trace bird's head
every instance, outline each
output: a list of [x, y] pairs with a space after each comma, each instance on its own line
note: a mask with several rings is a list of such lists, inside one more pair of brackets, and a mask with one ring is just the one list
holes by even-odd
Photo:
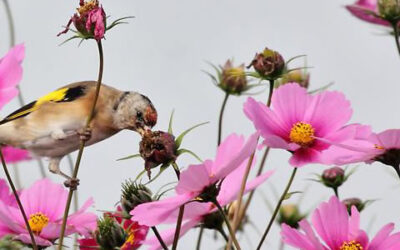
[[143, 135], [147, 131], [151, 129], [157, 122], [157, 112], [149, 98], [136, 92], [124, 92], [120, 97], [120, 99], [114, 107], [115, 111], [115, 125], [120, 129], [129, 129], [137, 132]]

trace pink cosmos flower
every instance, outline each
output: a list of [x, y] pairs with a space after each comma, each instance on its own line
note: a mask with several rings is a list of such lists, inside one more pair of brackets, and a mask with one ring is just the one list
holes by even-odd
[[24, 58], [25, 53], [25, 49], [24, 44], [19, 44], [10, 49], [8, 53], [4, 57], [0, 59], [0, 109], [6, 104], [14, 98], [18, 93], [18, 91], [16, 87], [21, 80], [22, 76], [23, 70], [21, 65]]
[[7, 163], [16, 163], [25, 160], [30, 160], [31, 158], [29, 152], [26, 150], [16, 148], [9, 146], [6, 146], [2, 147], [2, 152]]
[[170, 198], [158, 201], [141, 204], [131, 211], [132, 219], [143, 225], [152, 226], [162, 223], [168, 220], [171, 215], [175, 211], [182, 205], [191, 201], [206, 191], [214, 191], [214, 196], [216, 192], [215, 184], [219, 181], [227, 176], [240, 166], [252, 153], [257, 146], [258, 134], [256, 133], [249, 137], [246, 143], [244, 137], [233, 134], [227, 137], [219, 146], [215, 160], [207, 160], [198, 165], [190, 165], [186, 170], [181, 173], [179, 182], [175, 190], [177, 195]]
[[354, 4], [345, 6], [353, 15], [362, 20], [370, 23], [387, 26], [391, 26], [389, 22], [378, 17], [379, 15], [378, 11], [377, 0], [359, 0]]
[[270, 108], [260, 102], [256, 102], [253, 98], [249, 98], [244, 106], [244, 112], [264, 138], [264, 144], [273, 148], [280, 148], [285, 149], [293, 153], [289, 163], [297, 168], [308, 163], [323, 163], [322, 152], [330, 147], [331, 143], [338, 143], [355, 137], [358, 125], [344, 126], [349, 120], [352, 114], [350, 103], [342, 93], [334, 91], [326, 91], [313, 95], [308, 94], [306, 89], [301, 87], [296, 83], [288, 83], [276, 89], [273, 95]]
[[[392, 234], [394, 227], [394, 223], [389, 223], [382, 228], [370, 242], [367, 235], [364, 231], [360, 229], [360, 215], [354, 205], [351, 210], [351, 215], [350, 217], [344, 204], [340, 202], [336, 196], [332, 196], [330, 200], [321, 204], [314, 212], [312, 216], [312, 226], [305, 219], [299, 222], [300, 230], [295, 229], [283, 223], [281, 233], [283, 242], [298, 249], [307, 250], [337, 250], [341, 249], [386, 250], [396, 250], [400, 249], [400, 232]], [[315, 234], [315, 230], [318, 235]]]
[[[30, 224], [31, 228], [35, 235], [35, 240], [38, 245], [43, 246], [50, 246], [59, 237], [61, 230], [62, 219], [68, 194], [68, 191], [61, 185], [56, 184], [47, 179], [43, 179], [36, 182], [29, 188], [21, 191], [20, 196], [21, 202], [24, 208]], [[30, 237], [19, 209], [16, 206], [8, 205], [6, 201], [0, 200], [0, 225], [4, 225], [10, 234], [16, 239], [28, 244], [31, 243]], [[89, 198], [77, 212], [69, 216], [67, 226], [66, 235], [78, 233], [87, 237], [96, 227], [97, 215], [85, 211], [93, 204], [93, 200]]]
[[[206, 216], [217, 211], [217, 210], [214, 204], [210, 202], [192, 202], [185, 205], [184, 219], [180, 233], [180, 238], [191, 229], [203, 221], [205, 216]], [[221, 206], [225, 206], [232, 202], [236, 199], [239, 192], [240, 186], [238, 183], [244, 175], [247, 164], [246, 160], [240, 167], [227, 176], [221, 186], [217, 199]], [[245, 193], [246, 193], [254, 189], [266, 181], [273, 173], [273, 171], [269, 171], [248, 182], [246, 186]], [[160, 234], [166, 244], [169, 245], [173, 243], [175, 231], [175, 226], [172, 228], [160, 233]], [[150, 250], [162, 249], [156, 237], [153, 237], [145, 241], [145, 244], [151, 245]], [[175, 224], [178, 216], [178, 210], [174, 211], [168, 221]]]

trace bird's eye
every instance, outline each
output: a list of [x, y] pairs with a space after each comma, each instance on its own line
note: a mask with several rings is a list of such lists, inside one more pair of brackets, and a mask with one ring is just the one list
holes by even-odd
[[141, 111], [137, 111], [136, 118], [139, 120], [143, 120], [143, 113]]

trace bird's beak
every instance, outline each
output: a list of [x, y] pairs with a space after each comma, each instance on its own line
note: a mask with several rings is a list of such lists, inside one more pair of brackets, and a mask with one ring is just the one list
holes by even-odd
[[135, 130], [143, 137], [146, 132], [147, 131], [143, 128], [140, 127]]

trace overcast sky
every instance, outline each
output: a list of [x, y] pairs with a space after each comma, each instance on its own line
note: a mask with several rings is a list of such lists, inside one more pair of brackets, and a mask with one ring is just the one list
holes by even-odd
[[[135, 90], [147, 95], [153, 102], [159, 112], [159, 122], [155, 129], [166, 130], [170, 113], [175, 109], [174, 130], [178, 133], [195, 124], [206, 121], [211, 122], [187, 135], [183, 145], [195, 152], [204, 159], [214, 158], [215, 152], [218, 113], [224, 94], [212, 84], [209, 78], [202, 70], [213, 71], [207, 63], [222, 64], [229, 58], [234, 58], [237, 63], [249, 63], [255, 53], [267, 46], [280, 52], [286, 59], [301, 54], [307, 54], [307, 64], [311, 67], [311, 88], [317, 88], [332, 82], [336, 83], [331, 89], [343, 91], [352, 104], [354, 112], [352, 121], [371, 125], [376, 132], [389, 128], [400, 128], [399, 101], [400, 86], [398, 78], [400, 60], [392, 37], [386, 35], [386, 30], [362, 22], [352, 17], [343, 6], [352, 1], [284, 0], [251, 0], [187, 1], [169, 0], [146, 1], [124, 0], [105, 0], [101, 2], [110, 20], [125, 16], [135, 16], [128, 25], [122, 25], [108, 32], [104, 44], [105, 63], [104, 82], [122, 90]], [[24, 63], [24, 75], [21, 87], [26, 100], [30, 101], [56, 88], [75, 81], [96, 80], [98, 61], [97, 49], [93, 41], [84, 42], [79, 48], [77, 40], [58, 46], [68, 36], [56, 37], [73, 13], [79, 1], [43, 1], [11, 0], [11, 5], [15, 20], [18, 43], [26, 42], [26, 57]], [[79, 175], [81, 181], [79, 196], [81, 203], [92, 195], [96, 201], [96, 210], [112, 210], [120, 195], [120, 183], [127, 178], [134, 177], [141, 171], [143, 162], [139, 159], [116, 162], [118, 158], [138, 152], [139, 135], [124, 131], [107, 140], [86, 149]], [[339, 192], [343, 198], [354, 197], [377, 200], [362, 213], [362, 225], [372, 235], [385, 224], [391, 221], [399, 224], [400, 198], [399, 181], [389, 167], [377, 163], [370, 165], [361, 164], [356, 172]], [[332, 195], [332, 191], [308, 180], [315, 173], [320, 173], [324, 167], [315, 164], [301, 168], [291, 191], [301, 191], [307, 189], [300, 207], [303, 212], [310, 211], [319, 203]], [[243, 249], [254, 249], [271, 215], [259, 192], [248, 213], [257, 230], [250, 226], [245, 227], [249, 241], [242, 238]], [[248, 135], [254, 131], [252, 124], [245, 117], [241, 109], [246, 97], [233, 97], [229, 99], [224, 119], [224, 136], [232, 132]], [[270, 181], [280, 194], [292, 169], [288, 163], [289, 154], [280, 150], [273, 150], [267, 162], [267, 169], [277, 169]], [[40, 177], [34, 161], [20, 166], [24, 186], [28, 186]], [[8, 50], [8, 32], [3, 6], [0, 4], [0, 55]], [[179, 244], [181, 249], [192, 249], [198, 228], [185, 236]], [[278, 230], [276, 224], [265, 245], [265, 249], [278, 249]], [[203, 240], [203, 249], [217, 249], [223, 243], [214, 244], [213, 234], [209, 232]], [[277, 202], [269, 184], [263, 184], [262, 193], [273, 205]], [[163, 178], [158, 180], [155, 188], [174, 179], [173, 171], [168, 171]], [[0, 112], [3, 117], [19, 106], [15, 100]], [[179, 159], [179, 165], [184, 167], [196, 160], [186, 156]], [[262, 93], [255, 98], [265, 101], [268, 94]], [[61, 177], [51, 175], [52, 180], [62, 183]], [[66, 170], [68, 166], [64, 159], [62, 166]], [[298, 196], [288, 202], [295, 202]]]

